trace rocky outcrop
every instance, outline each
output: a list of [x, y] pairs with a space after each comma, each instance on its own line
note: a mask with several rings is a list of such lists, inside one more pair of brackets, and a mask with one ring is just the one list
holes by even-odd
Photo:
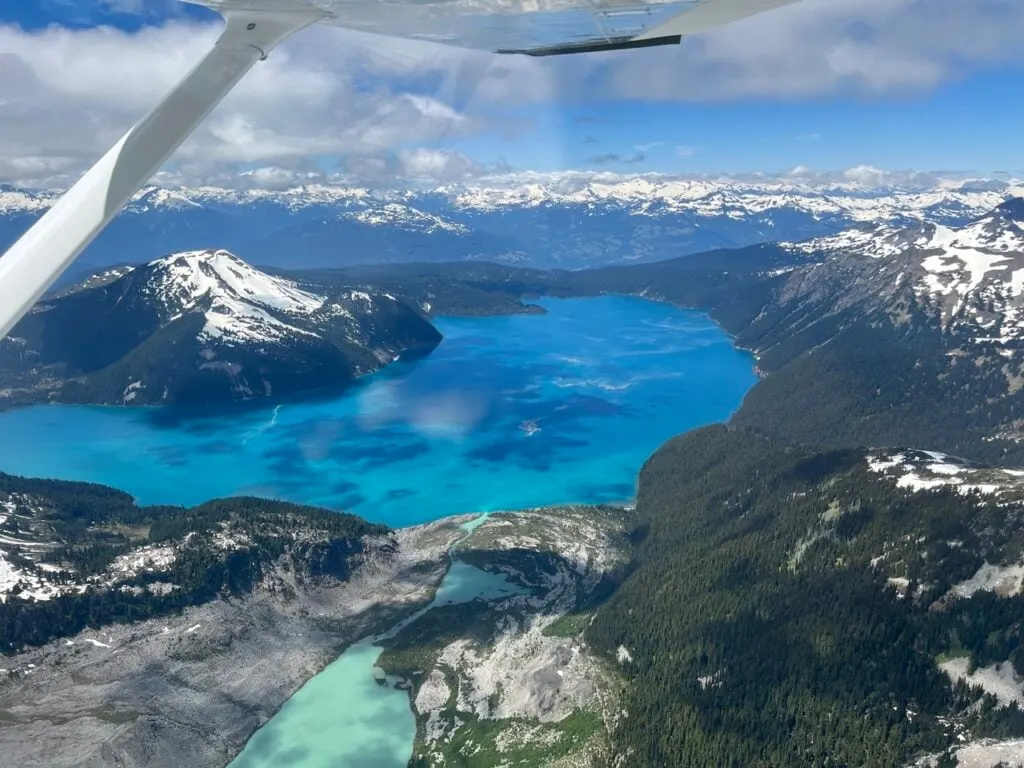
[[582, 635], [601, 590], [615, 580], [628, 559], [629, 546], [622, 533], [626, 519], [622, 510], [614, 508], [559, 507], [547, 510], [494, 514], [455, 548], [455, 557], [489, 571], [499, 572], [522, 588], [523, 592], [485, 602], [433, 609], [388, 643], [379, 663], [388, 671], [410, 679], [417, 729], [414, 757], [421, 765], [442, 766], [452, 763], [454, 753], [471, 754], [491, 765], [516, 764], [525, 749], [545, 766], [572, 755], [575, 760], [604, 750], [606, 734], [617, 719], [616, 693], [619, 683], [614, 669], [588, 647]]
[[267, 574], [264, 582], [277, 584], [275, 589], [259, 589], [239, 599], [222, 599], [189, 608], [179, 615], [91, 630], [3, 660], [0, 675], [0, 747], [4, 763], [29, 768], [60, 768], [64, 766], [222, 766], [236, 755], [248, 739], [300, 686], [358, 638], [385, 628], [427, 603], [448, 567], [447, 549], [462, 532], [455, 523], [446, 520], [396, 532], [381, 549], [375, 540], [366, 542], [367, 555], [348, 583], [322, 578], [314, 584], [298, 580], [289, 568]]

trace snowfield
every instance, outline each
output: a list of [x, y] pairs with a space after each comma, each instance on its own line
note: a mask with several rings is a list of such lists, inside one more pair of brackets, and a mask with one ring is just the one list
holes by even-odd
[[852, 229], [832, 236], [783, 245], [797, 252], [860, 257], [878, 262], [879, 273], [891, 274], [893, 290], [908, 285], [918, 297], [937, 309], [944, 328], [966, 327], [976, 334], [975, 343], [1002, 345], [1024, 337], [1024, 199], [1016, 198], [1004, 202], [965, 226], [951, 227], [922, 220], [905, 228], [886, 223]]
[[152, 262], [147, 267], [150, 276], [145, 290], [146, 294], [164, 305], [175, 318], [205, 303], [205, 324], [200, 335], [200, 339], [247, 343], [265, 341], [280, 341], [296, 335], [313, 336], [311, 332], [289, 323], [279, 315], [308, 316], [325, 305], [326, 298], [302, 291], [293, 281], [268, 275], [253, 268], [226, 250], [181, 252]]
[[914, 491], [924, 491], [942, 487], [950, 487], [961, 493], [977, 492], [987, 495], [1024, 492], [1024, 471], [1011, 469], [977, 467], [968, 462], [938, 452], [909, 450], [896, 452], [877, 451], [868, 456], [867, 463], [870, 470], [896, 479], [897, 486]]
[[[435, 188], [376, 190], [355, 186], [310, 184], [283, 190], [241, 190], [206, 187], [166, 189], [150, 185], [137, 193], [125, 208], [129, 213], [202, 208], [226, 209], [272, 203], [296, 212], [313, 207], [334, 206], [367, 211], [367, 223], [403, 223], [412, 227], [435, 226], [457, 232], [462, 225], [412, 207], [418, 197], [442, 200], [458, 212], [479, 213], [515, 208], [539, 208], [553, 206], [612, 206], [642, 216], [658, 216], [666, 213], [738, 218], [768, 214], [777, 210], [797, 211], [818, 218], [838, 216], [852, 223], [924, 218], [951, 213], [981, 215], [1011, 196], [1024, 194], [1024, 182], [1015, 179], [999, 182], [989, 180], [939, 181], [928, 187], [873, 187], [851, 182], [817, 182], [799, 177], [775, 179], [687, 178], [655, 173], [630, 174], [584, 171], [502, 173], [465, 183], [441, 185]], [[58, 191], [37, 191], [0, 186], [0, 214], [45, 212], [60, 196]]]
[[443, 231], [465, 235], [471, 231], [468, 227], [451, 221], [443, 217], [425, 212], [413, 207], [396, 203], [387, 203], [380, 207], [369, 210], [342, 213], [341, 216], [374, 226], [400, 226], [404, 229], [429, 233]]

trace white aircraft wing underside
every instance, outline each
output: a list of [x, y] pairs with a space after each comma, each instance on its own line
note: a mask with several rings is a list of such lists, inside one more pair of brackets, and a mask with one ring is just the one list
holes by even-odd
[[791, 0], [187, 0], [226, 13], [236, 10], [302, 10], [318, 14], [320, 22], [386, 36], [432, 41], [460, 47], [503, 53], [521, 53], [536, 56], [576, 53], [678, 43], [683, 36], [695, 34], [796, 1]]
[[6, 335], [134, 193], [152, 175], [238, 81], [279, 42], [312, 23], [325, 23], [390, 37], [416, 39], [493, 52], [540, 56], [674, 44], [681, 39], [796, 0], [189, 0], [218, 10], [228, 22], [214, 47], [159, 104], [115, 145], [0, 258], [0, 339]]

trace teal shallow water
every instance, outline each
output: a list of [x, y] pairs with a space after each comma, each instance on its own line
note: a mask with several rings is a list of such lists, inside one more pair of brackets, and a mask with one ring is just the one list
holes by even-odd
[[285, 703], [281, 710], [248, 741], [242, 753], [230, 764], [231, 768], [279, 768], [286, 766], [297, 768], [404, 768], [411, 756], [415, 732], [415, 724], [407, 692], [378, 684], [372, 670], [383, 649], [369, 642], [360, 642], [347, 649], [339, 658], [310, 680]]
[[703, 314], [635, 298], [604, 298], [542, 301], [549, 314], [484, 318], [442, 318], [436, 322], [446, 338], [432, 356], [414, 363], [394, 365], [345, 394], [328, 399], [199, 414], [174, 408], [143, 409], [65, 406], [39, 406], [0, 413], [0, 471], [99, 482], [128, 490], [142, 503], [194, 504], [222, 495], [257, 494], [354, 511], [372, 520], [404, 526], [452, 514], [573, 502], [618, 501], [633, 497], [637, 472], [648, 455], [667, 438], [700, 425], [727, 419], [755, 381], [750, 355], [733, 348], [729, 338]]
[[[372, 638], [353, 645], [292, 696], [275, 716], [256, 732], [229, 768], [405, 768], [412, 755], [415, 733], [415, 720], [406, 691], [378, 683], [374, 673], [376, 663], [383, 650]], [[491, 600], [523, 593], [523, 589], [500, 574], [486, 572], [455, 559], [430, 604], [391, 629], [386, 635], [393, 635], [435, 606], [446, 604], [470, 602], [475, 599]], [[468, 532], [485, 520], [483, 515], [463, 526]]]

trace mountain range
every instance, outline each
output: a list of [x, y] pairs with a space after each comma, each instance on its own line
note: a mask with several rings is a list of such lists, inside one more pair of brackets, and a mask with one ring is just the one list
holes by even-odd
[[497, 264], [396, 265], [296, 272], [295, 278], [326, 291], [353, 285], [377, 285], [425, 313], [478, 314], [534, 311], [528, 300], [535, 295], [580, 296], [614, 293], [635, 295], [707, 311], [743, 347], [753, 351], [763, 380], [750, 391], [731, 423], [765, 434], [812, 445], [921, 446], [991, 462], [1024, 464], [1024, 401], [1024, 351], [1020, 338], [1024, 256], [1020, 198], [1010, 198], [960, 226], [924, 223], [861, 225], [833, 236], [721, 250], [650, 263], [578, 271], [530, 269]]
[[401, 357], [430, 351], [441, 341], [440, 333], [421, 315], [388, 293], [348, 289], [314, 294], [288, 279], [259, 272], [226, 250], [181, 252], [137, 267], [129, 266], [104, 271], [36, 306], [0, 344], [0, 367], [6, 404], [35, 400], [128, 404], [199, 403], [285, 395], [296, 391], [344, 385]]
[[[755, 352], [764, 381], [750, 392], [732, 422], [788, 439], [825, 445], [907, 445], [910, 438], [929, 448], [995, 462], [1024, 461], [1024, 429], [1018, 402], [1024, 379], [1024, 198], [1012, 196], [958, 225], [927, 220], [866, 222], [822, 237], [719, 250], [648, 263], [583, 270], [541, 270], [479, 261], [262, 272], [225, 250], [192, 251], [97, 272], [38, 306], [0, 347], [0, 364], [7, 403], [52, 399], [80, 402], [129, 403], [188, 402], [270, 396], [347, 382], [398, 357], [430, 350], [441, 339], [427, 319], [434, 314], [471, 314], [537, 311], [528, 297], [627, 293], [707, 310], [741, 345]], [[442, 231], [460, 237], [458, 226]]]
[[[269, 268], [256, 269], [229, 250], [191, 250], [94, 270], [45, 299], [0, 346], [0, 387], [8, 404], [49, 400], [116, 403], [211, 402], [281, 394], [348, 382], [401, 356], [430, 350], [440, 341], [430, 316], [537, 312], [531, 297], [628, 294], [706, 311], [755, 357], [760, 378], [730, 421], [673, 439], [657, 450], [641, 470], [635, 509], [622, 511], [633, 562], [606, 580], [608, 599], [573, 606], [554, 631], [567, 633], [566, 660], [581, 652], [599, 654], [616, 673], [614, 722], [606, 723], [608, 764], [699, 765], [950, 765], [969, 748], [999, 748], [1024, 735], [1024, 591], [1024, 200], [1005, 185], [869, 192], [852, 186], [811, 188], [570, 177], [527, 184], [391, 193], [316, 187], [282, 193], [149, 189], [122, 216], [126, 230], [163, 223], [166, 242], [198, 233], [181, 222], [253, 216], [251, 249], [271, 241]], [[284, 556], [295, 572], [314, 574], [326, 562], [340, 579], [358, 567], [358, 538], [368, 532], [349, 517], [338, 531], [323, 530], [330, 517], [304, 509], [297, 542], [283, 540], [298, 511], [245, 499], [186, 510], [141, 510], [112, 489], [0, 477], [0, 526], [11, 556], [3, 638], [15, 648], [64, 634], [51, 613], [75, 628], [123, 620], [127, 605], [161, 616], [171, 608], [247, 591]], [[513, 621], [481, 625], [488, 608], [475, 604], [414, 622], [393, 656], [415, 670], [453, 643], [506, 648]], [[52, 198], [7, 189], [5, 198], [38, 215]], [[736, 224], [736, 241], [698, 247], [706, 233]], [[430, 693], [432, 674], [409, 677], [413, 703]], [[352, 264], [337, 269], [332, 242], [345, 243]], [[109, 596], [92, 603], [74, 592], [84, 584]], [[59, 571], [73, 555], [80, 575], [73, 581]], [[461, 688], [437, 700], [466, 708]], [[89, 603], [97, 617], [63, 610]], [[379, 240], [378, 259], [357, 257]], [[356, 263], [416, 258], [417, 264]]]
[[[123, 262], [140, 263], [177, 251], [226, 248], [256, 265], [283, 268], [339, 267], [370, 263], [481, 260], [528, 266], [576, 269], [614, 264], [642, 263], [720, 248], [736, 248], [766, 241], [794, 241], [836, 234], [862, 222], [899, 225], [921, 220], [952, 226], [965, 224], [1024, 188], [1016, 182], [943, 182], [931, 187], [867, 187], [862, 185], [792, 181], [693, 180], [654, 175], [628, 177], [606, 174], [556, 173], [517, 175], [429, 189], [377, 190], [357, 187], [314, 185], [279, 191], [149, 187], [140, 191], [83, 255], [66, 285], [86, 271]], [[57, 200], [60, 192], [26, 190], [0, 184], [0, 252]]]

